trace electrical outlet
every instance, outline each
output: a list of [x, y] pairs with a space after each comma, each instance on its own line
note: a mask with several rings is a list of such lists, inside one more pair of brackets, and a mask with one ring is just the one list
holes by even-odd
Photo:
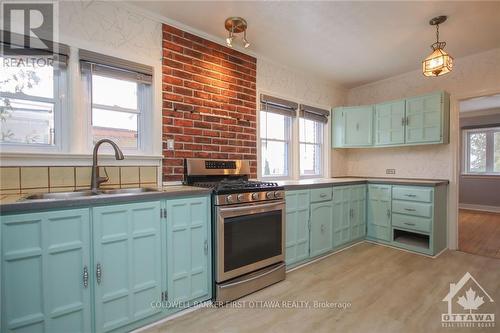
[[174, 140], [172, 139], [167, 139], [167, 150], [174, 150]]
[[394, 169], [386, 169], [386, 174], [396, 174], [396, 170]]

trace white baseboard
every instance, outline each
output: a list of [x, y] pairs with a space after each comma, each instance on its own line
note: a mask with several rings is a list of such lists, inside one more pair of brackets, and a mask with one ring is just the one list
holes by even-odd
[[500, 207], [498, 206], [490, 206], [484, 205], [468, 204], [460, 203], [459, 205], [459, 209], [463, 209], [481, 211], [492, 212], [496, 213], [500, 213]]

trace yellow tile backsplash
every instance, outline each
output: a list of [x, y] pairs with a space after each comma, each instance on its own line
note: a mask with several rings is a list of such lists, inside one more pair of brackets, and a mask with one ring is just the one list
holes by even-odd
[[[87, 166], [50, 166], [45, 167], [35, 166], [33, 167], [0, 167], [0, 195], [17, 194], [26, 194], [46, 192], [59, 192], [90, 189], [91, 167]], [[157, 182], [158, 168], [154, 166], [100, 166], [100, 176], [106, 176], [106, 171], [110, 181], [100, 184], [104, 188], [114, 188], [155, 187], [159, 184]]]

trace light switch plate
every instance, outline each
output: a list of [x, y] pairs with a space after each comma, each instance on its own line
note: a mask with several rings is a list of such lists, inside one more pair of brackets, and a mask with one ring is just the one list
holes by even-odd
[[386, 174], [396, 174], [396, 170], [394, 169], [386, 169]]
[[174, 140], [172, 139], [167, 139], [167, 150], [174, 150]]

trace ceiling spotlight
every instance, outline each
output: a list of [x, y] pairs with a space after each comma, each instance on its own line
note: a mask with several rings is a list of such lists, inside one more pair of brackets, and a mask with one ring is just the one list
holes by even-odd
[[232, 44], [236, 36], [233, 34], [245, 33], [242, 40], [245, 48], [248, 48], [250, 45], [246, 37], [247, 24], [246, 20], [240, 17], [230, 17], [225, 20], [225, 28], [228, 32], [228, 36], [226, 39], [226, 44], [230, 47], [234, 46]]
[[435, 26], [436, 26], [436, 42], [430, 46], [433, 51], [422, 63], [422, 71], [425, 76], [438, 76], [446, 74], [452, 71], [453, 65], [453, 59], [448, 53], [444, 51], [444, 47], [446, 46], [446, 42], [439, 42], [439, 24], [443, 23], [447, 20], [447, 16], [439, 16], [430, 20], [429, 24]]

